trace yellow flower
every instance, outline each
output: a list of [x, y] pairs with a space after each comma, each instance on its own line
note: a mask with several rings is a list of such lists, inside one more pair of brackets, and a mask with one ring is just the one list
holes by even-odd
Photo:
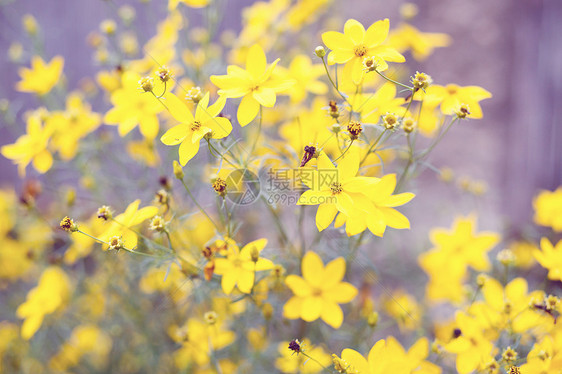
[[343, 158], [336, 168], [323, 151], [319, 154], [317, 162], [317, 170], [309, 169], [301, 169], [301, 180], [309, 189], [301, 195], [297, 203], [299, 205], [319, 205], [316, 216], [316, 226], [320, 232], [331, 224], [338, 212], [342, 212], [347, 216], [354, 217], [365, 213], [372, 205], [364, 193], [377, 182], [378, 178], [356, 177], [359, 167], [359, 156], [355, 148]]
[[542, 238], [540, 243], [541, 251], [537, 250], [539, 249], [533, 251], [533, 254], [536, 260], [540, 263], [542, 267], [549, 270], [548, 275], [548, 279], [562, 281], [562, 239], [555, 246], [546, 238]]
[[325, 266], [321, 258], [315, 252], [307, 252], [302, 260], [302, 277], [295, 275], [288, 275], [284, 281], [295, 295], [284, 304], [283, 313], [286, 318], [293, 319], [301, 318], [306, 321], [310, 322], [320, 318], [329, 325], [336, 329], [340, 327], [344, 318], [343, 312], [338, 304], [347, 303], [354, 299], [358, 291], [352, 284], [342, 281], [345, 274], [346, 263], [343, 257], [336, 258]]
[[52, 357], [49, 363], [50, 368], [58, 372], [66, 372], [71, 368], [77, 366], [83, 357], [88, 357], [94, 367], [102, 368], [107, 359], [112, 347], [112, 341], [109, 335], [94, 325], [86, 324], [74, 328], [68, 341], [61, 346], [57, 354]]
[[[468, 86], [462, 87], [455, 84], [448, 84], [447, 86], [433, 85], [429, 86], [426, 90], [426, 97], [430, 97], [427, 99], [432, 102], [435, 100], [441, 103], [440, 107], [443, 114], [450, 115], [455, 114], [462, 105], [468, 106], [470, 112], [466, 117], [478, 119], [483, 117], [482, 110], [479, 103], [482, 100], [487, 99], [492, 97], [492, 94], [483, 88], [476, 86]], [[416, 95], [416, 99], [423, 94], [419, 94], [420, 96]], [[420, 90], [419, 92], [424, 92]]]
[[101, 116], [97, 113], [91, 111], [91, 106], [85, 102], [79, 94], [72, 93], [67, 97], [66, 104], [66, 111], [53, 111], [47, 120], [47, 126], [53, 127], [54, 133], [52, 139], [53, 146], [58, 152], [63, 160], [71, 160], [76, 154], [80, 144], [80, 140], [97, 129], [101, 122]]
[[500, 237], [497, 233], [491, 232], [475, 232], [476, 224], [476, 216], [469, 216], [467, 217], [460, 217], [456, 218], [452, 228], [449, 230], [442, 228], [435, 228], [430, 231], [430, 239], [435, 248], [451, 254], [451, 256], [459, 256], [469, 266], [478, 271], [486, 271], [490, 269], [490, 263], [487, 254], [499, 241]]
[[224, 323], [221, 319], [215, 324], [211, 326], [199, 319], [191, 317], [183, 327], [171, 326], [168, 330], [170, 337], [176, 342], [182, 344], [181, 348], [173, 353], [173, 357], [177, 368], [183, 369], [193, 362], [199, 365], [204, 365], [210, 362], [210, 352], [218, 350], [229, 345], [234, 341], [236, 337], [235, 333], [227, 329]]
[[496, 280], [492, 278], [487, 278], [482, 288], [482, 294], [484, 297], [484, 301], [475, 302], [470, 309], [471, 314], [476, 317], [482, 327], [488, 329], [492, 330], [492, 337], [494, 333], [498, 334], [504, 329], [509, 329], [516, 333], [524, 333], [534, 327], [544, 322], [549, 322], [553, 320], [549, 316], [538, 311], [534, 310], [529, 307], [533, 300], [540, 300], [544, 299], [544, 291], [535, 291], [528, 294], [528, 286], [527, 281], [523, 278], [516, 278], [511, 281], [504, 287]]
[[210, 77], [211, 81], [220, 88], [218, 93], [227, 98], [238, 98], [243, 97], [237, 112], [237, 119], [241, 126], [245, 126], [251, 122], [258, 114], [261, 105], [267, 107], [274, 107], [276, 100], [276, 94], [290, 88], [296, 82], [286, 79], [276, 79], [272, 77], [272, 73], [277, 64], [280, 59], [275, 60], [271, 65], [267, 66], [266, 56], [262, 48], [256, 44], [249, 49], [246, 59], [246, 65], [244, 69], [234, 65], [229, 65], [227, 71], [227, 75], [218, 76], [214, 75]]
[[533, 201], [533, 206], [535, 211], [534, 220], [538, 225], [550, 227], [556, 232], [562, 232], [562, 186], [553, 191], [543, 190], [537, 195]]
[[230, 120], [224, 117], [218, 117], [226, 102], [226, 98], [220, 97], [213, 105], [209, 106], [209, 94], [207, 93], [197, 105], [195, 116], [192, 115], [186, 104], [177, 97], [171, 93], [165, 94], [165, 102], [172, 116], [181, 123], [173, 127], [166, 132], [161, 138], [162, 143], [166, 145], [175, 145], [180, 144], [179, 151], [179, 162], [183, 166], [196, 155], [199, 149], [200, 140], [205, 137], [216, 139], [220, 139], [229, 135], [232, 130], [232, 126]]
[[245, 245], [241, 250], [235, 245], [229, 245], [226, 258], [215, 258], [215, 273], [222, 276], [221, 283], [222, 289], [226, 294], [230, 294], [236, 285], [242, 293], [251, 293], [255, 280], [255, 272], [272, 269], [275, 265], [269, 260], [258, 256], [265, 247], [267, 243], [267, 239], [259, 239]]
[[[291, 102], [296, 103], [303, 101], [306, 98], [307, 92], [318, 95], [322, 95], [328, 93], [328, 88], [324, 82], [317, 79], [325, 74], [324, 67], [320, 64], [313, 64], [309, 56], [303, 55], [296, 55], [290, 63], [288, 70], [277, 66], [276, 71], [279, 70], [281, 73], [286, 75], [289, 79], [293, 79], [296, 83], [286, 92], [290, 96]], [[274, 76], [276, 76], [274, 71]]]
[[418, 258], [419, 266], [429, 275], [429, 281], [426, 286], [426, 294], [429, 301], [437, 302], [440, 301], [449, 301], [457, 304], [463, 301], [465, 297], [464, 284], [467, 274], [467, 267], [463, 259], [457, 256], [452, 256], [449, 252], [436, 249], [430, 251], [422, 254]]
[[562, 357], [561, 340], [562, 336], [559, 332], [558, 339], [555, 339], [551, 336], [545, 336], [541, 341], [536, 343], [527, 355], [527, 362], [521, 366], [521, 373], [530, 374], [559, 373], [562, 369]]
[[288, 348], [290, 341], [284, 341], [278, 344], [278, 351], [280, 355], [275, 361], [275, 365], [282, 373], [293, 374], [311, 374], [324, 371], [321, 365], [325, 367], [329, 366], [332, 360], [329, 354], [324, 351], [321, 347], [312, 346], [308, 339], [304, 339], [300, 343], [305, 353], [320, 363], [320, 365], [314, 361], [310, 361], [309, 358], [301, 354], [298, 354], [292, 351]]
[[[158, 133], [159, 125], [157, 115], [164, 108], [152, 94], [140, 91], [138, 82], [142, 78], [136, 73], [129, 71], [122, 74], [122, 86], [111, 93], [111, 102], [113, 106], [105, 115], [104, 122], [110, 125], [118, 125], [119, 136], [123, 137], [138, 125], [142, 135], [149, 140], [153, 140]], [[159, 94], [163, 90], [155, 88], [156, 93]], [[158, 86], [157, 81], [154, 86]]]
[[413, 296], [402, 290], [394, 291], [391, 297], [385, 300], [384, 307], [387, 313], [396, 320], [400, 329], [414, 330], [419, 327], [421, 320], [421, 308]]
[[470, 373], [486, 362], [492, 352], [493, 346], [484, 334], [483, 330], [476, 318], [474, 318], [463, 312], [459, 311], [456, 314], [456, 328], [452, 339], [444, 347], [446, 351], [456, 354], [456, 369], [461, 374], [466, 374]]
[[56, 85], [60, 78], [63, 69], [64, 61], [63, 57], [59, 56], [54, 57], [47, 65], [40, 56], [33, 56], [31, 63], [31, 69], [26, 68], [22, 68], [19, 70], [19, 74], [22, 80], [16, 83], [16, 90], [23, 92], [33, 92], [39, 95], [44, 95], [50, 92], [52, 88]]
[[388, 36], [389, 28], [389, 19], [380, 20], [374, 23], [366, 30], [361, 23], [353, 19], [349, 19], [344, 26], [344, 34], [333, 31], [326, 32], [322, 34], [322, 39], [324, 43], [331, 51], [328, 56], [328, 64], [345, 64], [344, 73], [344, 77], [351, 77], [354, 83], [359, 84], [364, 74], [362, 62], [365, 57], [374, 57], [377, 61], [377, 71], [383, 71], [389, 68], [386, 61], [397, 62], [404, 62], [405, 58], [400, 53], [390, 46], [383, 45]]
[[383, 85], [374, 93], [365, 93], [356, 95], [352, 97], [351, 102], [354, 108], [361, 113], [363, 122], [368, 123], [378, 123], [381, 116], [388, 112], [406, 116], [408, 114], [402, 106], [404, 103], [404, 99], [396, 96], [397, 89], [395, 84], [388, 82]]
[[281, 125], [280, 134], [291, 146], [298, 153], [303, 152], [305, 146], [317, 144], [322, 146], [322, 150], [328, 154], [335, 155], [339, 150], [337, 140], [329, 129], [329, 127], [333, 122], [327, 114], [325, 107], [328, 102], [323, 97], [316, 97], [308, 108], [299, 112], [291, 121]]
[[[136, 200], [128, 205], [124, 213], [117, 215], [113, 220], [110, 227], [99, 237], [108, 243], [111, 238], [120, 237], [125, 247], [129, 249], [134, 249], [137, 244], [137, 235], [131, 228], [138, 225], [144, 221], [152, 217], [158, 213], [158, 208], [154, 206], [149, 206], [139, 209], [140, 200]], [[108, 246], [104, 243], [103, 247], [107, 251]]]
[[201, 8], [206, 7], [209, 3], [210, 0], [169, 0], [168, 5], [168, 10], [171, 11], [176, 9], [179, 3], [182, 3], [190, 7], [195, 8]]
[[47, 147], [52, 134], [53, 134], [53, 128], [43, 124], [41, 119], [42, 115], [39, 113], [32, 113], [27, 119], [27, 133], [19, 137], [14, 144], [5, 145], [1, 148], [1, 152], [4, 157], [12, 160], [17, 165], [20, 176], [25, 176], [25, 172], [27, 165], [31, 162], [34, 168], [40, 173], [45, 173], [50, 169], [53, 163], [53, 156]]
[[71, 290], [71, 285], [70, 280], [62, 269], [52, 266], [43, 271], [37, 286], [31, 290], [27, 295], [26, 301], [19, 306], [16, 311], [18, 318], [24, 319], [21, 331], [22, 338], [27, 340], [31, 338], [40, 327], [45, 316], [63, 308], [70, 296]]
[[334, 359], [335, 367], [340, 373], [351, 374], [384, 374], [389, 373], [408, 374], [412, 373], [423, 374], [438, 374], [442, 371], [439, 367], [425, 360], [429, 352], [429, 343], [427, 338], [421, 338], [406, 352], [400, 343], [394, 337], [389, 336], [386, 340], [382, 339], [376, 342], [368, 353], [367, 359], [358, 352], [352, 349], [347, 348], [342, 351], [341, 356], [338, 360]]
[[411, 50], [412, 55], [416, 60], [420, 61], [424, 60], [433, 53], [434, 48], [447, 46], [451, 43], [451, 39], [447, 34], [439, 33], [427, 33], [419, 31], [418, 29], [409, 24], [403, 23], [397, 28], [391, 31], [389, 37], [389, 44], [402, 53], [408, 50]]

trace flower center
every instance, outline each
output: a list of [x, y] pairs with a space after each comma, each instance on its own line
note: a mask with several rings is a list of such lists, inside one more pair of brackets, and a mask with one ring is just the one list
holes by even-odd
[[333, 196], [334, 195], [340, 194], [343, 191], [341, 183], [335, 182], [331, 184], [330, 187]]
[[367, 49], [365, 45], [364, 44], [360, 44], [356, 46], [355, 45], [354, 52], [357, 57], [362, 57], [367, 54]]
[[446, 88], [449, 95], [453, 95], [457, 93], [458, 91], [458, 87], [455, 85], [447, 85], [447, 87]]
[[191, 130], [194, 131], [198, 131], [201, 126], [201, 122], [199, 121], [194, 121], [191, 125]]

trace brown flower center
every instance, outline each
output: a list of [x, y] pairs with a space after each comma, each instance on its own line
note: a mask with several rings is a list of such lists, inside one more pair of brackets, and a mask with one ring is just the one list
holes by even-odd
[[366, 55], [367, 51], [367, 49], [365, 45], [363, 44], [362, 44], [355, 46], [354, 51], [354, 52], [357, 57], [362, 57]]

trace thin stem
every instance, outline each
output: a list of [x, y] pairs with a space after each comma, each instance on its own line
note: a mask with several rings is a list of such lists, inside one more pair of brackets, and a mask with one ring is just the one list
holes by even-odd
[[[134, 250], [124, 247], [120, 248], [131, 253], [146, 256], [148, 257], [159, 258], [163, 256], [157, 256], [150, 254], [142, 252], [138, 252]], [[75, 231], [78, 232], [94, 240], [103, 244], [110, 245], [110, 243], [102, 240], [84, 232], [80, 230]]]
[[[344, 94], [339, 90], [337, 85], [334, 82], [330, 74], [324, 57], [321, 57], [327, 75], [332, 85], [337, 92], [347, 104], [351, 106]], [[336, 75], [337, 73], [337, 68], [336, 70]]]
[[379, 142], [385, 133], [386, 133], [387, 129], [385, 128], [379, 135], [373, 144], [372, 144], [363, 158], [360, 162], [360, 166], [364, 163], [368, 156], [376, 146]]
[[346, 152], [350, 149], [355, 139], [352, 139], [347, 148], [342, 152], [340, 156], [336, 158], [333, 162], [335, 162], [344, 156]]
[[409, 90], [413, 91], [414, 87], [411, 87], [409, 86], [396, 81], [386, 76], [377, 70], [375, 70], [379, 75], [388, 81], [405, 88]]
[[213, 225], [217, 230], [219, 232], [220, 232], [220, 228], [218, 226], [214, 221], [202, 207], [197, 201], [193, 195], [183, 179], [181, 179], [181, 181], [185, 189], [192, 200], [198, 208], [208, 219]]

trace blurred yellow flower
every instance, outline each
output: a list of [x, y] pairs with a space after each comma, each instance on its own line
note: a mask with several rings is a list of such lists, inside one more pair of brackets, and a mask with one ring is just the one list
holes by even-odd
[[42, 119], [43, 115], [37, 112], [29, 115], [27, 119], [27, 133], [19, 137], [14, 144], [5, 145], [0, 150], [3, 156], [12, 160], [17, 165], [20, 176], [25, 176], [25, 172], [27, 165], [31, 162], [34, 168], [40, 173], [45, 173], [50, 169], [53, 163], [53, 157], [48, 148], [48, 145], [54, 130], [52, 127], [43, 124]]
[[428, 33], [422, 32], [410, 24], [402, 23], [395, 29], [390, 32], [389, 39], [389, 44], [402, 53], [408, 50], [410, 50], [414, 58], [419, 61], [425, 60], [428, 56], [432, 54], [435, 48], [449, 46], [452, 40], [447, 34], [441, 33]]
[[548, 275], [548, 279], [562, 281], [562, 240], [558, 241], [555, 247], [547, 238], [542, 238], [540, 244], [541, 250], [534, 250], [533, 254], [535, 258], [540, 264], [544, 268], [549, 270]]
[[534, 220], [536, 224], [543, 226], [551, 227], [556, 232], [562, 232], [562, 186], [553, 191], [543, 190], [537, 195], [533, 201], [533, 206], [535, 211]]
[[37, 56], [33, 56], [31, 62], [31, 69], [26, 68], [22, 68], [19, 70], [19, 74], [22, 80], [16, 83], [16, 90], [23, 92], [32, 92], [40, 95], [44, 95], [50, 92], [53, 87], [58, 83], [64, 66], [64, 60], [62, 56], [55, 56], [47, 65], [41, 57]]
[[26, 301], [19, 306], [16, 311], [17, 317], [24, 320], [21, 330], [21, 334], [22, 338], [29, 340], [37, 331], [40, 327], [45, 316], [63, 308], [70, 297], [71, 291], [71, 285], [70, 280], [64, 271], [60, 267], [51, 266], [43, 271], [37, 286], [31, 290], [27, 295]]
[[[104, 122], [110, 125], [114, 125], [118, 126], [119, 135], [123, 137], [126, 135], [138, 125], [141, 133], [147, 139], [152, 140], [157, 136], [159, 128], [159, 123], [157, 114], [161, 112], [164, 107], [152, 94], [140, 91], [138, 82], [141, 78], [140, 75], [131, 71], [127, 71], [121, 75], [122, 82], [122, 86], [111, 93], [111, 102], [113, 106], [104, 116]], [[155, 89], [159, 94], [164, 89]]]
[[295, 275], [288, 275], [284, 281], [295, 295], [285, 303], [282, 314], [289, 319], [296, 319], [301, 318], [306, 321], [310, 322], [320, 318], [329, 325], [336, 329], [340, 327], [344, 319], [343, 311], [338, 304], [347, 303], [354, 299], [358, 291], [352, 284], [343, 281], [346, 265], [343, 257], [339, 257], [331, 261], [325, 267], [319, 255], [314, 252], [307, 252], [302, 260], [301, 270], [303, 277]]

